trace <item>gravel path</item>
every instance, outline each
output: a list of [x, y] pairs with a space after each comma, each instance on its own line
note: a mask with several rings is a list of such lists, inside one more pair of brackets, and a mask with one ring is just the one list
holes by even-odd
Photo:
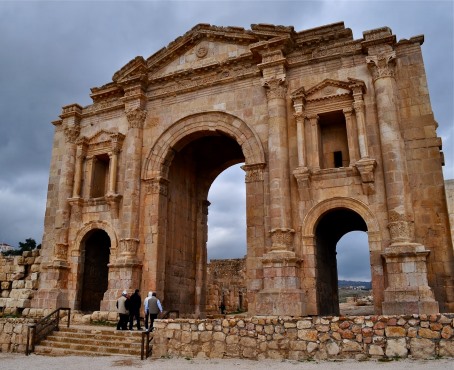
[[78, 370], [82, 369], [101, 370], [121, 370], [142, 369], [171, 370], [187, 369], [192, 370], [264, 370], [329, 370], [378, 370], [430, 370], [435, 369], [454, 370], [454, 359], [421, 360], [419, 361], [405, 360], [386, 362], [375, 361], [357, 362], [351, 360], [337, 361], [303, 362], [287, 360], [283, 361], [273, 360], [257, 361], [233, 359], [186, 359], [178, 358], [153, 360], [149, 359], [144, 361], [135, 358], [115, 356], [97, 357], [68, 356], [64, 357], [53, 357], [34, 355], [26, 356], [22, 354], [0, 353], [0, 370], [20, 370], [24, 369], [43, 370]]

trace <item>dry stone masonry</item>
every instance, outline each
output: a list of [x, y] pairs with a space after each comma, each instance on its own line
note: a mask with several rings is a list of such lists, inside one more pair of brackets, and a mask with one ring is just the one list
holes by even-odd
[[31, 301], [38, 288], [39, 280], [40, 263], [41, 259], [38, 250], [24, 252], [21, 256], [4, 256], [0, 254], [0, 306], [0, 313], [14, 315], [22, 313], [25, 308], [31, 307]]
[[297, 32], [293, 27], [255, 24], [249, 29], [199, 24], [148, 58], [137, 56], [114, 74], [110, 82], [91, 89], [92, 103], [84, 107], [74, 103], [63, 107], [55, 126], [38, 291], [30, 305], [35, 309], [66, 307], [83, 311], [115, 312], [115, 301], [123, 290], [140, 289], [143, 298], [148, 291], [156, 291], [166, 309], [179, 311], [183, 317], [202, 318], [207, 316], [208, 289], [207, 252], [208, 191], [216, 177], [230, 165], [242, 163], [245, 174], [247, 246], [244, 271], [248, 315], [276, 316], [339, 315], [336, 244], [349, 231], [367, 232], [375, 313], [407, 315], [454, 312], [454, 261], [442, 167], [441, 139], [436, 134], [437, 123], [432, 112], [421, 49], [424, 39], [421, 35], [399, 40], [388, 27], [365, 31], [358, 40], [341, 22]]
[[270, 359], [311, 360], [309, 359], [328, 360], [352, 358], [358, 360], [400, 358], [427, 359], [439, 357], [454, 357], [454, 314], [443, 315], [372, 316], [330, 317], [304, 317], [298, 318], [276, 317], [231, 318], [207, 320], [183, 320], [157, 321], [154, 335], [153, 358], [173, 356], [195, 358], [241, 358], [257, 360]]

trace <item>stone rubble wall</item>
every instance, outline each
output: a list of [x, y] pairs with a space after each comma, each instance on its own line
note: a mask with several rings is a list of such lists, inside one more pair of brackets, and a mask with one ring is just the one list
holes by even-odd
[[25, 353], [27, 336], [28, 325], [34, 323], [34, 320], [27, 319], [21, 318], [2, 318], [0, 321], [0, 352], [16, 352]]
[[356, 360], [398, 358], [428, 359], [438, 357], [454, 357], [454, 314], [434, 315], [382, 316], [303, 317], [299, 318], [281, 317], [230, 318], [207, 320], [156, 320], [153, 343], [153, 358], [172, 356], [196, 358], [241, 358], [257, 360], [272, 359], [307, 360], [313, 359], [322, 360], [351, 358]]
[[240, 259], [223, 259], [211, 260], [207, 265], [207, 300], [206, 311], [208, 315], [220, 314], [220, 307], [222, 302], [224, 303], [226, 312], [243, 312], [248, 310], [247, 292], [245, 275], [246, 271], [245, 258]]
[[38, 283], [41, 259], [40, 254], [40, 250], [26, 251], [20, 256], [6, 256], [0, 255], [0, 313], [7, 314], [21, 314], [23, 309], [31, 306], [31, 301], [35, 292], [38, 288]]

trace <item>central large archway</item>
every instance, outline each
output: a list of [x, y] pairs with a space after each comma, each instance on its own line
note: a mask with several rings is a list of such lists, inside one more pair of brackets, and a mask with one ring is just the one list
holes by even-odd
[[[218, 112], [210, 112], [187, 117], [175, 123], [156, 140], [159, 144], [152, 149], [144, 167], [143, 178], [150, 184], [146, 199], [145, 230], [150, 222], [148, 243], [144, 245], [145, 260], [143, 279], [143, 286], [159, 293], [167, 309], [179, 310], [181, 315], [203, 317], [205, 314], [206, 297], [207, 229], [208, 201], [207, 197], [211, 184], [220, 173], [232, 165], [245, 162], [246, 194], [248, 199], [259, 199], [255, 213], [263, 211], [263, 183], [264, 153], [256, 134], [241, 120], [229, 114]], [[264, 240], [257, 236], [264, 235], [264, 226], [259, 217], [251, 217], [247, 215], [247, 228], [255, 233], [253, 237], [247, 236], [247, 258], [253, 258], [257, 252], [253, 244]]]

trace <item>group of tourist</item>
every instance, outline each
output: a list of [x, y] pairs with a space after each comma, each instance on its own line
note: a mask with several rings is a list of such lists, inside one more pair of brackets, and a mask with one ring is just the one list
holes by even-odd
[[[129, 330], [133, 330], [133, 326], [134, 320], [136, 320], [137, 330], [141, 331], [140, 311], [142, 300], [138, 289], [130, 296], [125, 289], [116, 303], [117, 310], [119, 314], [119, 319], [117, 325], [117, 330], [127, 330], [129, 325]], [[155, 292], [150, 291], [144, 301], [145, 325], [145, 330], [152, 331], [154, 322], [159, 313], [163, 311], [161, 303], [157, 297]], [[150, 326], [149, 324], [150, 319]]]

